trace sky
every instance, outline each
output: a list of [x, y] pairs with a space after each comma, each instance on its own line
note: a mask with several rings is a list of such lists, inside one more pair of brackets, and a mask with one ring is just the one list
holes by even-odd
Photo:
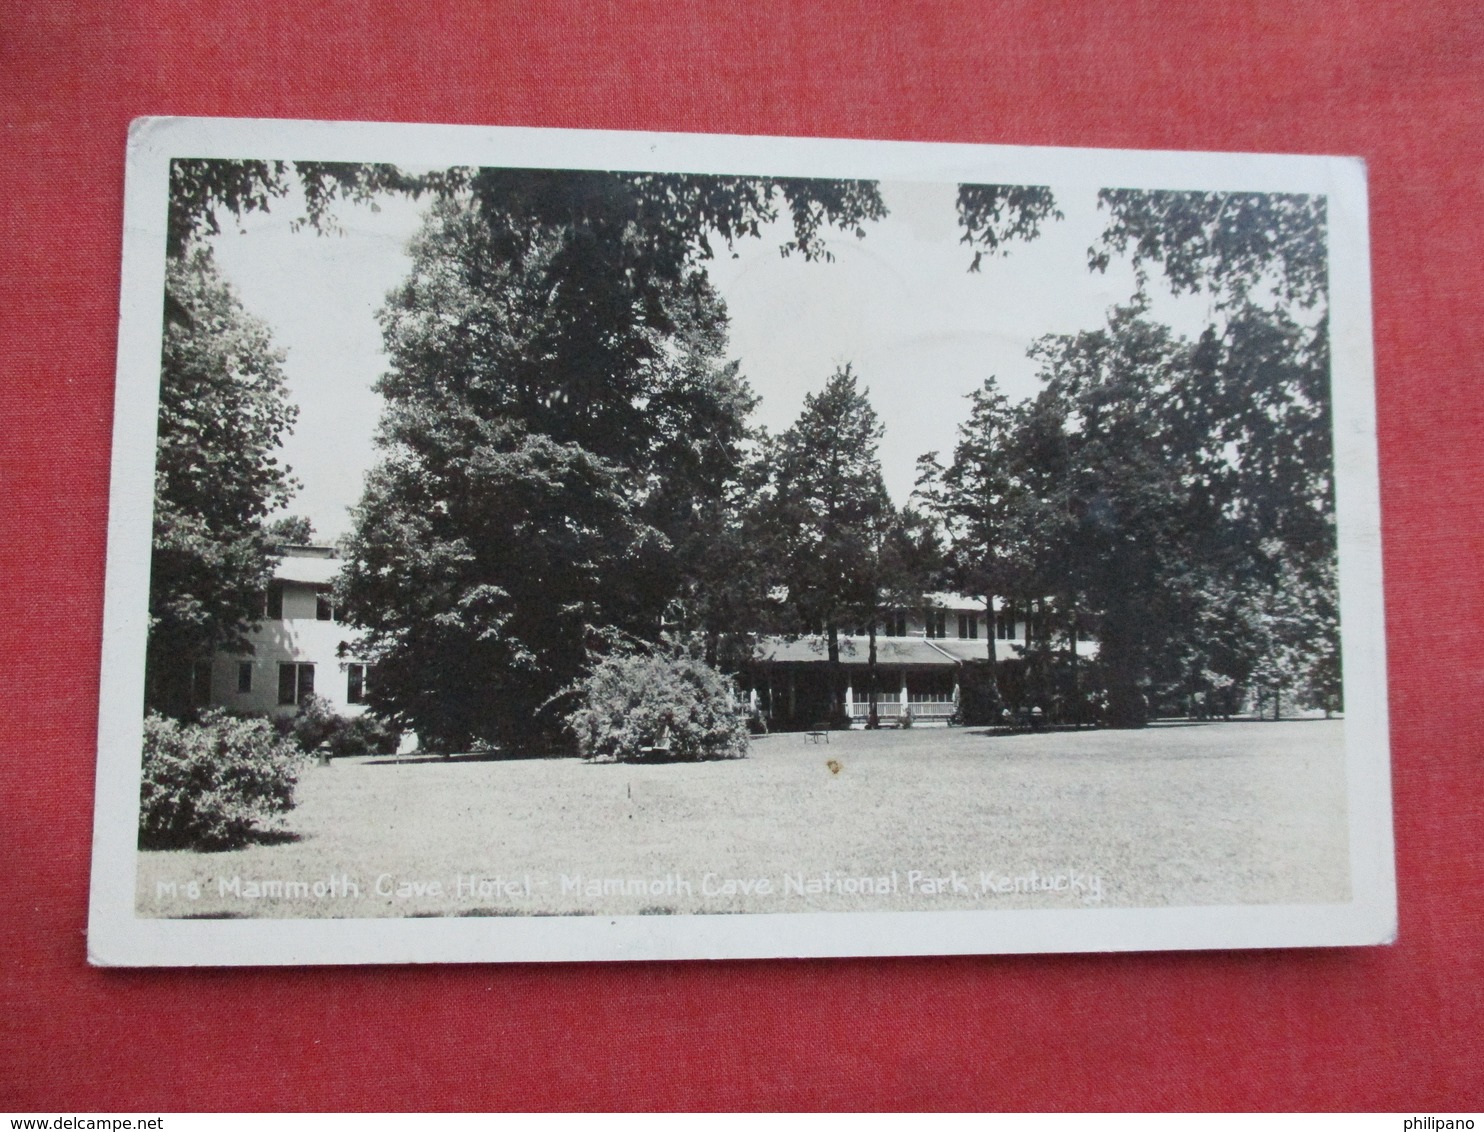
[[[780, 256], [779, 247], [791, 234], [783, 223], [718, 255], [708, 269], [730, 312], [730, 356], [741, 360], [742, 370], [761, 400], [754, 419], [777, 433], [797, 419], [806, 393], [818, 391], [838, 366], [852, 363], [885, 427], [880, 454], [887, 490], [902, 504], [913, 487], [917, 457], [932, 450], [950, 455], [968, 394], [992, 374], [1013, 400], [1034, 394], [1037, 370], [1025, 352], [1039, 337], [1098, 327], [1135, 290], [1132, 269], [1116, 260], [1105, 275], [1088, 271], [1087, 252], [1106, 222], [1093, 193], [1053, 189], [1065, 220], [1046, 223], [1038, 240], [1014, 245], [1008, 257], [985, 258], [978, 274], [967, 271], [973, 252], [959, 242], [955, 185], [887, 182], [880, 187], [890, 215], [867, 227], [867, 237], [829, 233], [830, 263]], [[281, 454], [303, 486], [287, 512], [309, 516], [321, 542], [347, 534], [365, 474], [377, 459], [373, 439], [382, 403], [371, 387], [387, 366], [375, 313], [411, 268], [406, 246], [427, 204], [389, 196], [375, 207], [339, 205], [335, 214], [340, 232], [324, 235], [292, 225], [303, 204], [290, 196], [268, 213], [248, 216], [239, 226], [227, 216], [214, 243], [217, 261], [249, 312], [267, 323], [285, 359], [287, 387], [301, 414]], [[1184, 334], [1196, 334], [1211, 316], [1205, 298], [1174, 299], [1155, 287], [1153, 314]]]

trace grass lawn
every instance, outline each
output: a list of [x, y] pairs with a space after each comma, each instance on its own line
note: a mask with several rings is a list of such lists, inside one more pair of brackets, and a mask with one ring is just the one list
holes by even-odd
[[[1342, 721], [1167, 724], [1140, 731], [993, 735], [970, 729], [833, 733], [827, 746], [790, 733], [759, 738], [746, 760], [674, 765], [590, 764], [574, 759], [355, 759], [306, 768], [288, 825], [293, 838], [222, 853], [140, 852], [136, 908], [145, 916], [304, 916], [600, 914], [1057, 907], [1186, 905], [1344, 901], [1349, 898]], [[1054, 883], [1062, 888], [1030, 891], [1029, 878]]]

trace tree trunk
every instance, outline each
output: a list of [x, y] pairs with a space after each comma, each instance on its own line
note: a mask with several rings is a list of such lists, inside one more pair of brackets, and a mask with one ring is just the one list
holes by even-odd
[[838, 625], [832, 619], [827, 625], [828, 639], [829, 693], [829, 724], [835, 726], [843, 713], [842, 708], [843, 697], [840, 677], [841, 671], [839, 652], [839, 636]]
[[1078, 674], [1077, 635], [1077, 613], [1074, 606], [1069, 613], [1068, 642], [1068, 659], [1071, 683], [1069, 708], [1075, 729], [1080, 729], [1081, 717], [1081, 707]]
[[869, 645], [868, 660], [868, 706], [867, 729], [879, 729], [878, 698], [877, 648], [877, 627], [873, 616], [868, 632]]
[[1123, 622], [1130, 615], [1111, 609], [1105, 616], [1099, 654], [1108, 675], [1107, 698], [1107, 724], [1114, 728], [1141, 728], [1148, 724], [1148, 702], [1139, 686], [1136, 655], [1137, 632]]
[[986, 649], [987, 671], [985, 711], [988, 717], [985, 721], [985, 725], [994, 726], [1001, 723], [1000, 715], [1002, 707], [1002, 702], [999, 689], [996, 648], [997, 626], [992, 594], [983, 594], [986, 611]]

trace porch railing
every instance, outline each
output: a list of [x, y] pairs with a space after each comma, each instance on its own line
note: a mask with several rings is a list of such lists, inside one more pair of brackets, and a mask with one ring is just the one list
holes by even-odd
[[[936, 722], [948, 720], [958, 708], [952, 699], [911, 700], [904, 705], [896, 696], [890, 699], [879, 696], [877, 702], [878, 719], [889, 724], [897, 724], [906, 710], [910, 711], [914, 722]], [[856, 700], [852, 703], [850, 712], [853, 722], [864, 722], [869, 716], [869, 703], [864, 700]]]

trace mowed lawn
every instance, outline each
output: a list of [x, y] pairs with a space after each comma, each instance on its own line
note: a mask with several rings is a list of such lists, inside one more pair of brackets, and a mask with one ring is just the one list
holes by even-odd
[[[598, 914], [1186, 905], [1344, 901], [1349, 898], [1342, 721], [1163, 724], [1140, 731], [993, 735], [973, 729], [833, 733], [826, 745], [792, 733], [761, 737], [743, 761], [658, 765], [591, 764], [575, 759], [356, 759], [305, 769], [286, 840], [223, 853], [141, 852], [137, 894], [139, 913], [151, 916], [310, 916]], [[1027, 877], [1053, 883], [1065, 877], [1062, 887], [1030, 891]]]

